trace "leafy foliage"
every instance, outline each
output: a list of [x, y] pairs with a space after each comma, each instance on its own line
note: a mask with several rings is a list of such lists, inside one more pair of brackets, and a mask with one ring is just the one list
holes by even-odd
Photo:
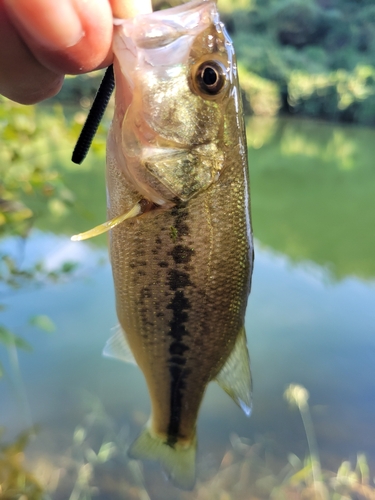
[[35, 107], [18, 105], [6, 99], [0, 99], [0, 106], [0, 172], [0, 236], [12, 234], [26, 237], [33, 223], [34, 219], [40, 215], [38, 210], [32, 210], [32, 205], [35, 200], [43, 200], [43, 210], [54, 210], [57, 205], [61, 207], [69, 207], [74, 199], [73, 194], [66, 188], [58, 171], [55, 166], [51, 167], [50, 160], [52, 151], [60, 150], [65, 136], [65, 119], [60, 106], [54, 107], [54, 116], [43, 115], [42, 120]]
[[[250, 112], [263, 115], [266, 109], [271, 117], [279, 112], [318, 117], [333, 120], [375, 125], [375, 90], [374, 86], [375, 64], [375, 6], [370, 2], [357, 2], [350, 0], [256, 0], [245, 5], [236, 4], [231, 12], [224, 1], [224, 18], [234, 40], [241, 67], [240, 75], [247, 88], [246, 93], [256, 93], [263, 103], [270, 101], [270, 106], [263, 105], [260, 112], [257, 106], [253, 107], [250, 99]], [[279, 96], [280, 106], [272, 105], [275, 94]], [[269, 82], [273, 83], [275, 90], [270, 94]], [[254, 75], [262, 79], [264, 84], [260, 86]], [[253, 80], [249, 87], [249, 77]], [[311, 89], [306, 92], [306, 84]]]
[[[19, 105], [0, 97], [0, 237], [4, 242], [6, 237], [11, 236], [20, 240], [20, 255], [14, 255], [4, 246], [0, 253], [0, 315], [5, 306], [1, 303], [9, 296], [26, 287], [43, 286], [48, 283], [54, 283], [69, 276], [76, 268], [75, 262], [66, 262], [56, 269], [47, 268], [42, 261], [27, 265], [24, 264], [24, 256], [25, 244], [32, 228], [39, 219], [49, 212], [55, 216], [70, 210], [74, 201], [73, 192], [66, 187], [59, 169], [60, 158], [58, 152], [73, 141], [72, 128], [68, 128], [61, 106], [56, 104], [52, 114], [40, 113], [37, 107]], [[0, 321], [0, 344], [8, 348], [14, 347], [28, 351], [32, 350], [30, 344]], [[43, 314], [30, 319], [30, 325], [51, 333], [55, 329], [52, 321]], [[0, 369], [0, 376], [4, 373]]]
[[41, 500], [44, 498], [43, 489], [38, 480], [25, 468], [24, 459], [24, 451], [30, 439], [34, 434], [34, 430], [23, 432], [13, 443], [7, 444], [0, 444], [0, 497], [4, 500], [22, 499]]
[[302, 72], [292, 72], [288, 85], [289, 101], [294, 113], [297, 113], [324, 118], [335, 118], [342, 121], [359, 122], [370, 125], [374, 124], [374, 118], [373, 113], [375, 105], [375, 68], [371, 66], [358, 66], [350, 73], [345, 70], [339, 70], [330, 74], [324, 74], [308, 75]]

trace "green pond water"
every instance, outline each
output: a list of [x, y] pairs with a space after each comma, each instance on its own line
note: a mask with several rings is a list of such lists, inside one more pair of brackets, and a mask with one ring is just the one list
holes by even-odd
[[[309, 404], [322, 466], [333, 471], [345, 460], [355, 461], [358, 452], [365, 453], [373, 474], [375, 466], [375, 130], [299, 120], [250, 119], [247, 125], [251, 182], [252, 212], [256, 251], [252, 290], [245, 319], [254, 384], [253, 413], [249, 419], [215, 384], [209, 385], [198, 419], [198, 476], [200, 483], [216, 475], [223, 459], [241, 437], [247, 445], [256, 444], [259, 449], [259, 463], [264, 464], [265, 457], [271, 460], [277, 473], [292, 453], [303, 459], [309, 451], [300, 414], [289, 407], [282, 394], [290, 383], [300, 384], [310, 392]], [[112, 281], [104, 236], [86, 243], [71, 243], [69, 236], [105, 221], [104, 153], [91, 154], [81, 167], [69, 164], [71, 152], [65, 147], [48, 156], [48, 161], [59, 162], [66, 183], [76, 197], [73, 210], [40, 216], [25, 246], [14, 237], [0, 240], [0, 252], [21, 253], [25, 265], [41, 258], [51, 270], [67, 260], [79, 263], [77, 271], [65, 282], [36, 289], [25, 289], [3, 297], [7, 308], [1, 312], [1, 320], [24, 336], [34, 347], [32, 354], [0, 346], [0, 357], [7, 373], [0, 382], [0, 424], [5, 430], [3, 441], [13, 442], [19, 433], [36, 425], [37, 429], [26, 448], [26, 468], [38, 478], [50, 499], [104, 498], [157, 499], [229, 498], [180, 492], [164, 481], [158, 466], [127, 461], [126, 449], [149, 416], [149, 398], [141, 372], [135, 367], [102, 357], [102, 349], [116, 322]], [[40, 333], [24, 326], [31, 315], [47, 314], [57, 326], [53, 334]]]

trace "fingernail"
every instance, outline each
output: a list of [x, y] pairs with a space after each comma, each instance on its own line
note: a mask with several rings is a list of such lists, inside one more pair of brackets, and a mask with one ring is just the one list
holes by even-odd
[[17, 20], [25, 30], [30, 35], [39, 43], [45, 47], [54, 50], [59, 50], [76, 45], [84, 35], [84, 31], [79, 17], [70, 0], [32, 0], [5, 0], [7, 5]]

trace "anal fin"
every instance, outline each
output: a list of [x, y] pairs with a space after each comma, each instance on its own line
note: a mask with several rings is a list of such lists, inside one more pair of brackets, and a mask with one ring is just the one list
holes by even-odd
[[217, 376], [216, 380], [220, 386], [242, 409], [247, 416], [250, 416], [252, 403], [251, 401], [252, 381], [250, 367], [250, 362], [246, 340], [246, 333], [243, 326], [240, 331], [233, 349], [223, 367]]
[[132, 364], [137, 365], [136, 361], [126, 339], [125, 334], [123, 330], [120, 325], [116, 325], [115, 330], [116, 330], [113, 336], [108, 339], [103, 350], [103, 356], [108, 357], [114, 358]]

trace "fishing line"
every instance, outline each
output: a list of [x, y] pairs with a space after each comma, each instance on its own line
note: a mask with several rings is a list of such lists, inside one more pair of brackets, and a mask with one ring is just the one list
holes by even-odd
[[110, 65], [107, 69], [98, 90], [75, 147], [72, 156], [72, 162], [79, 164], [84, 160], [89, 150], [111, 96], [115, 85], [113, 69], [113, 65]]

